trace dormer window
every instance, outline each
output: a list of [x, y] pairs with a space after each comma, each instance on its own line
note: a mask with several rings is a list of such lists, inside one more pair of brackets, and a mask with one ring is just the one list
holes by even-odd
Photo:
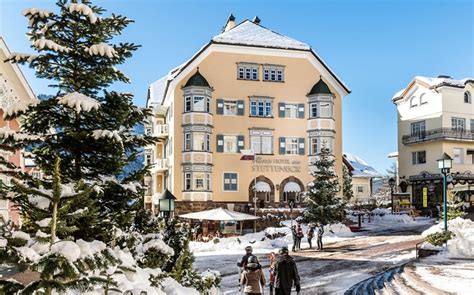
[[427, 98], [425, 93], [423, 93], [422, 95], [421, 93], [420, 100], [420, 105], [426, 104], [428, 103]]
[[258, 64], [250, 63], [238, 63], [237, 66], [237, 78], [241, 80], [251, 80], [258, 81], [259, 79], [259, 66]]
[[263, 79], [264, 81], [283, 82], [284, 80], [284, 66], [280, 65], [263, 65]]
[[472, 97], [470, 92], [469, 91], [465, 91], [467, 92], [464, 92], [464, 103], [467, 103], [471, 104], [472, 102]]

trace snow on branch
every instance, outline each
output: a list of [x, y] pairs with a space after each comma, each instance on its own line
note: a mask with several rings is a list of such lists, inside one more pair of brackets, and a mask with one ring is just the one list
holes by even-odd
[[33, 46], [40, 50], [44, 49], [45, 47], [51, 50], [58, 52], [64, 52], [68, 53], [73, 49], [60, 45], [53, 41], [48, 39], [42, 39], [44, 38], [36, 40], [33, 44]]
[[95, 44], [84, 50], [91, 56], [95, 55], [106, 56], [110, 58], [112, 58], [118, 56], [117, 52], [115, 50], [112, 46], [105, 43], [98, 43], [100, 44]]
[[4, 111], [3, 118], [5, 119], [6, 117], [14, 115], [20, 112], [25, 111], [31, 106], [34, 106], [38, 104], [38, 101], [34, 100], [26, 101], [20, 100], [10, 105], [10, 106], [3, 110]]
[[90, 23], [94, 24], [97, 20], [97, 16], [95, 15], [90, 7], [85, 4], [79, 3], [71, 3], [69, 6], [69, 11], [70, 13], [77, 12], [89, 18]]
[[112, 131], [108, 130], [104, 130], [98, 129], [100, 130], [95, 130], [92, 132], [92, 136], [97, 140], [103, 138], [108, 138], [113, 139], [118, 142], [122, 143], [122, 140], [119, 134], [119, 131], [115, 130]]
[[18, 62], [19, 61], [25, 60], [30, 63], [38, 56], [24, 53], [17, 53], [15, 52], [7, 56], [6, 60], [10, 60]]
[[59, 104], [65, 105], [71, 108], [75, 108], [77, 113], [84, 111], [88, 112], [94, 109], [98, 110], [100, 106], [100, 102], [94, 99], [83, 94], [76, 92], [74, 92], [58, 98], [59, 102]]
[[13, 137], [13, 139], [16, 141], [29, 140], [37, 140], [42, 138], [41, 136], [28, 134], [24, 133], [18, 132], [7, 127], [4, 127], [0, 128], [0, 135], [4, 137], [4, 138]]
[[29, 8], [22, 11], [23, 16], [28, 16], [26, 17], [31, 18], [37, 16], [44, 18], [48, 17], [53, 13], [49, 11], [44, 9], [37, 8], [31, 7], [33, 8]]

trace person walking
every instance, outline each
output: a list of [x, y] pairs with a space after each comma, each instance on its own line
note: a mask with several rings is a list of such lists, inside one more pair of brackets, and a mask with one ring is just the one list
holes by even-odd
[[297, 227], [297, 247], [296, 247], [299, 252], [301, 249], [301, 243], [302, 239], [304, 236], [304, 234], [302, 228], [300, 224], [298, 224]]
[[307, 232], [307, 239], [309, 244], [309, 248], [312, 249], [312, 240], [314, 236], [315, 231], [314, 229], [314, 225], [312, 224], [310, 225], [309, 226]]
[[296, 226], [294, 225], [292, 225], [291, 229], [293, 241], [292, 252], [296, 252], [297, 242], [297, 235]]
[[247, 295], [255, 295], [263, 293], [263, 287], [266, 283], [265, 276], [257, 259], [255, 256], [249, 256], [244, 272], [242, 274], [240, 284], [245, 287], [243, 291]]
[[274, 275], [274, 279], [275, 295], [290, 295], [293, 285], [295, 286], [296, 292], [300, 293], [300, 279], [296, 265], [294, 260], [289, 254], [288, 247], [283, 247], [280, 251], [279, 255], [276, 262], [273, 275]]
[[269, 255], [269, 262], [270, 260], [269, 269], [269, 290], [270, 295], [273, 295], [274, 293], [274, 271], [277, 259], [277, 254], [273, 252], [272, 251]]
[[323, 250], [323, 246], [322, 239], [324, 232], [324, 227], [322, 223], [320, 223], [318, 224], [317, 237], [317, 249], [319, 250]]

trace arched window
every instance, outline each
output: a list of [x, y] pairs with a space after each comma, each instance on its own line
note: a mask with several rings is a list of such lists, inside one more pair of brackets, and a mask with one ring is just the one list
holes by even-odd
[[420, 100], [420, 105], [426, 104], [428, 103], [427, 98], [424, 92], [422, 95], [421, 93]]
[[418, 106], [418, 102], [415, 96], [413, 96], [410, 100], [410, 107], [414, 107]]
[[467, 103], [472, 103], [472, 97], [470, 92], [469, 91], [465, 91], [467, 92], [464, 92], [464, 102]]

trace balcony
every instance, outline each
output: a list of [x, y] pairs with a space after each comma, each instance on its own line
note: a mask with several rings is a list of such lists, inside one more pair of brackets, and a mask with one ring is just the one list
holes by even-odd
[[157, 173], [167, 171], [169, 168], [169, 163], [168, 159], [156, 159], [154, 163], [151, 168], [151, 173]]
[[169, 125], [167, 124], [159, 124], [155, 126], [154, 131], [154, 136], [162, 138], [167, 137], [169, 133]]
[[402, 143], [406, 145], [424, 142], [428, 141], [441, 140], [446, 140], [469, 141], [474, 141], [474, 132], [470, 130], [460, 129], [442, 128], [437, 129], [433, 129], [425, 131], [420, 132], [415, 134], [405, 135], [402, 138]]

